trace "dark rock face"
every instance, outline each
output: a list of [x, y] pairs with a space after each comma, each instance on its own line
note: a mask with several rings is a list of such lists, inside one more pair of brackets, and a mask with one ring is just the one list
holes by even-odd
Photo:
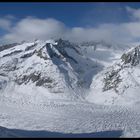
[[61, 55], [56, 54], [50, 46], [49, 42], [48, 44], [47, 42], [46, 47], [47, 51], [52, 59], [54, 57], [61, 58], [65, 57], [67, 59], [71, 59], [73, 62], [78, 63], [75, 59], [68, 55], [68, 54], [65, 49], [68, 48], [70, 48], [74, 50], [75, 52], [76, 50], [76, 53], [80, 54], [80, 52], [74, 47], [78, 47], [77, 48], [79, 47], [74, 45], [76, 44], [69, 43], [71, 42], [64, 40], [60, 39], [56, 41], [57, 43], [57, 45], [53, 45], [53, 46]]
[[18, 82], [19, 85], [25, 83], [26, 84], [31, 80], [33, 82], [37, 82], [35, 81], [39, 80], [41, 74], [40, 73], [38, 74], [32, 73], [29, 75], [23, 75], [15, 80], [17, 84]]
[[50, 85], [54, 83], [54, 80], [49, 77], [43, 77], [42, 78], [41, 73], [32, 73], [28, 75], [22, 75], [21, 77], [17, 77], [15, 81], [18, 85], [20, 85], [24, 83], [24, 84], [28, 84], [29, 81], [31, 81], [37, 85], [35, 86], [46, 86], [47, 88], [51, 88]]
[[21, 56], [20, 58], [26, 58], [31, 57], [34, 53], [33, 51], [32, 53], [28, 53]]
[[[116, 66], [119, 68], [115, 69], [115, 67], [112, 67], [110, 71], [109, 69], [109, 71], [105, 73], [105, 78], [103, 79], [104, 83], [103, 91], [108, 91], [106, 90], [114, 89], [116, 93], [117, 92], [118, 92], [117, 88], [120, 82], [122, 82], [123, 78], [122, 80], [121, 77], [119, 73], [121, 72], [119, 71], [126, 69], [124, 68], [129, 68], [130, 66], [134, 66], [133, 67], [138, 65], [139, 63], [140, 65], [140, 46], [136, 47], [127, 53], [124, 53], [121, 57], [121, 59], [123, 63], [118, 63]], [[127, 65], [128, 64], [130, 65]]]
[[117, 69], [119, 70], [112, 70], [111, 72], [107, 72], [106, 75], [106, 77], [104, 79], [104, 84], [103, 91], [108, 91], [106, 90], [114, 89], [116, 93], [117, 91], [118, 93], [117, 89], [118, 85], [122, 80], [119, 74], [119, 71], [122, 69]]
[[13, 47], [20, 44], [16, 43], [11, 43], [13, 44], [9, 44], [0, 46], [0, 51], [2, 51]]
[[8, 72], [16, 70], [17, 65], [18, 61], [18, 58], [14, 58], [10, 60], [0, 66], [0, 69], [6, 72]]
[[[65, 48], [71, 48], [75, 50], [79, 55], [81, 53], [75, 48], [79, 48], [79, 46], [66, 40], [58, 39], [60, 40], [55, 41], [59, 44], [57, 44], [58, 50], [62, 53], [63, 53]], [[62, 48], [63, 48], [63, 49], [62, 50]]]
[[52, 49], [49, 43], [46, 44], [46, 49], [51, 59], [52, 58], [54, 57], [61, 58], [61, 56], [55, 53]]
[[43, 55], [43, 49], [46, 47], [44, 46], [38, 51], [35, 50], [34, 54], [35, 52], [37, 56], [45, 60], [47, 60], [49, 58]]
[[52, 79], [49, 77], [48, 77], [44, 79], [39, 79], [36, 84], [36, 86], [41, 86], [45, 84], [46, 83], [53, 83], [53, 79]]
[[4, 57], [14, 55], [19, 53], [23, 51], [21, 50], [17, 50], [19, 51], [15, 51], [5, 55], [2, 56]]
[[0, 90], [5, 87], [6, 87], [7, 83], [7, 81], [5, 80], [1, 81], [0, 82]]
[[24, 50], [27, 51], [31, 50], [37, 46], [37, 43], [36, 43], [33, 45], [29, 46]]
[[135, 48], [130, 52], [123, 54], [121, 58], [124, 63], [124, 64], [128, 64], [128, 63], [132, 65], [133, 66], [135, 66], [139, 64], [140, 62], [140, 46], [139, 46]]

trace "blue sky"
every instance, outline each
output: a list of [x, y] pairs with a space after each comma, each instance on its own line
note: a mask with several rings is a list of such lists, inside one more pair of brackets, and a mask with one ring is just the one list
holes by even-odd
[[[48, 21], [45, 20], [49, 19], [53, 19], [56, 20], [55, 26], [61, 23], [64, 24], [62, 28], [66, 28], [68, 29], [64, 31], [72, 30], [72, 32], [75, 32], [75, 27], [76, 29], [76, 34], [80, 35], [79, 31], [80, 29], [80, 32], [84, 32], [83, 30], [87, 31], [86, 28], [94, 29], [98, 28], [98, 26], [105, 24], [111, 25], [111, 27], [116, 26], [116, 23], [119, 27], [122, 24], [134, 22], [138, 21], [139, 16], [136, 15], [139, 14], [140, 4], [140, 2], [111, 2], [107, 3], [99, 2], [94, 3], [88, 2], [79, 3], [65, 2], [51, 2], [42, 3], [37, 2], [32, 3], [20, 2], [21, 3], [16, 2], [6, 3], [0, 3], [0, 36], [3, 38], [6, 34], [10, 34], [14, 31], [19, 32], [17, 28], [22, 27], [26, 20], [26, 24], [27, 22], [27, 18], [31, 17], [32, 19], [28, 20], [28, 22], [33, 23], [37, 22], [35, 27], [41, 28], [40, 27], [40, 25], [45, 25], [43, 26], [48, 25]], [[37, 21], [35, 21], [40, 19], [41, 23]], [[119, 33], [117, 33], [117, 36], [120, 36]], [[46, 30], [48, 34], [48, 30], [46, 29]], [[69, 37], [73, 35], [68, 35]], [[126, 34], [128, 33], [123, 33]]]
[[[136, 3], [130, 2], [123, 2], [125, 3], [115, 2], [104, 3], [98, 2], [80, 2], [64, 2], [36, 2], [19, 2], [21, 3], [15, 2], [7, 3], [0, 3], [0, 16], [10, 15], [14, 15], [17, 19], [23, 18], [27, 16], [34, 16], [40, 18], [50, 18], [48, 17], [54, 18], [63, 22], [68, 26], [83, 26], [87, 24], [99, 24], [105, 22], [119, 22], [128, 21], [129, 19], [128, 15], [126, 13], [125, 6], [130, 6], [134, 8], [139, 8], [140, 6], [140, 2], [134, 2]], [[93, 23], [91, 23], [91, 20], [93, 20]], [[86, 20], [88, 21], [83, 21]]]

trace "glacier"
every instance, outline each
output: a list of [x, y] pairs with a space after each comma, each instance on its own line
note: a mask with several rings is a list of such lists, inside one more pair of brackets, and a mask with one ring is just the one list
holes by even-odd
[[[99, 42], [90, 42], [76, 43], [70, 42], [67, 40], [59, 39], [57, 40], [46, 40], [48, 41], [37, 40], [30, 42], [15, 43], [4, 46], [0, 46], [0, 127], [0, 137], [57, 137], [128, 137], [139, 137], [140, 135], [139, 119], [140, 115], [139, 109], [140, 101], [139, 95], [140, 83], [139, 66], [140, 58], [140, 47], [137, 45], [112, 44], [103, 41]], [[36, 134], [38, 131], [38, 136]]]

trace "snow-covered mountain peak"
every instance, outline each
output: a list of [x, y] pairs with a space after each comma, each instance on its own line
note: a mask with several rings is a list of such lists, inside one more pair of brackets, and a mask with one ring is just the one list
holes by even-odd
[[83, 93], [77, 91], [81, 89], [86, 89], [90, 86], [92, 79], [93, 75], [94, 75], [100, 70], [102, 66], [96, 62], [87, 57], [82, 54], [79, 46], [66, 40], [59, 39], [57, 40], [50, 40], [44, 41], [38, 40], [29, 43], [25, 42], [20, 44], [16, 44], [15, 46], [9, 47], [0, 51], [0, 73], [1, 79], [0, 83], [1, 87], [0, 93], [1, 92], [5, 95], [10, 96], [9, 91], [14, 91], [12, 96], [17, 97], [17, 93], [22, 96], [26, 94], [23, 90], [23, 88], [27, 88], [31, 94], [43, 93], [46, 97], [53, 97], [53, 93], [57, 97], [55, 93], [60, 93], [62, 98], [66, 96], [67, 97], [71, 96], [75, 98], [81, 98]]
[[[139, 80], [137, 76], [135, 75], [139, 69], [139, 67], [133, 68], [128, 64], [130, 63], [134, 65], [139, 63], [139, 47], [134, 48], [126, 52], [122, 56], [122, 49], [115, 49], [104, 46], [89, 43], [88, 45], [94, 45], [88, 47], [70, 42], [67, 40], [60, 39], [54, 40], [50, 39], [45, 41], [40, 40], [36, 40], [33, 42], [23, 42], [20, 44], [13, 44], [6, 47], [0, 50], [0, 89], [1, 95], [7, 96], [11, 96], [15, 98], [23, 98], [28, 100], [28, 98], [36, 98], [40, 101], [45, 100], [45, 98], [81, 99], [85, 99], [88, 95], [88, 91], [96, 92], [96, 95], [104, 93], [103, 95], [107, 95], [106, 93], [113, 93], [110, 98], [118, 97], [118, 95], [122, 95], [131, 87], [137, 86], [139, 82], [132, 82], [134, 76], [136, 80], [136, 78]], [[29, 91], [30, 95], [24, 92], [25, 87]], [[13, 90], [12, 95], [8, 94]], [[133, 75], [128, 74], [133, 71]], [[92, 98], [88, 97], [92, 100]], [[108, 96], [105, 97], [109, 98]]]
[[[138, 47], [133, 47], [129, 50], [124, 53], [119, 60], [118, 60], [113, 64], [110, 66], [106, 68], [95, 76], [91, 85], [91, 91], [87, 99], [92, 102], [95, 102], [103, 104], [124, 104], [139, 103], [140, 95], [139, 96], [140, 84], [140, 72], [139, 74], [140, 69], [139, 65], [140, 59], [140, 46], [136, 46]], [[94, 100], [97, 98], [98, 98], [98, 100]]]
[[140, 46], [138, 46], [136, 47], [131, 49], [125, 53], [123, 54], [121, 58], [125, 65], [126, 64], [132, 64], [130, 65], [135, 66], [139, 64], [140, 60]]

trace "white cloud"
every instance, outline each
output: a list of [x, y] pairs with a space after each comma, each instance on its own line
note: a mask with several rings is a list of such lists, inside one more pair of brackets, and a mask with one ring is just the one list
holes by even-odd
[[140, 40], [140, 22], [129, 22], [131, 23], [126, 23], [122, 25], [129, 31], [129, 34], [131, 34], [132, 38], [139, 38]]
[[[140, 38], [140, 22], [139, 20], [127, 22], [126, 23], [114, 24], [107, 23], [105, 24], [101, 24], [96, 27], [75, 27], [71, 28], [66, 26], [65, 24], [60, 21], [51, 18], [47, 19], [43, 19], [32, 17], [26, 17], [14, 24], [12, 24], [12, 18], [2, 19], [0, 19], [0, 28], [2, 28], [7, 29], [7, 33], [1, 37], [1, 41], [6, 42], [19, 42], [24, 40], [31, 41], [32, 41], [37, 38], [40, 39], [44, 40], [52, 38], [57, 38], [61, 37], [72, 41], [83, 41], [100, 40], [104, 40], [116, 42], [130, 42]], [[131, 11], [130, 7], [126, 9]]]
[[116, 42], [125, 43], [130, 42], [136, 39], [136, 38], [140, 38], [140, 23], [138, 22], [128, 22], [130, 23], [113, 24], [102, 24], [97, 27], [83, 28], [85, 27], [75, 27], [70, 29], [70, 30], [65, 36], [67, 39], [75, 41], [83, 41], [100, 40], [105, 40], [111, 42]]
[[140, 20], [140, 9], [135, 9], [128, 6], [127, 5], [126, 10], [131, 14], [132, 18]]
[[17, 23], [14, 27], [12, 27], [9, 33], [3, 36], [3, 39], [9, 41], [17, 41], [28, 40], [32, 40], [36, 38], [41, 39], [47, 39], [51, 37], [60, 36], [62, 35], [65, 29], [65, 25], [62, 23], [54, 19], [41, 19], [29, 17], [23, 19]]
[[0, 29], [1, 29], [5, 30], [10, 31], [13, 23], [13, 20], [17, 18], [12, 15], [7, 15], [5, 16], [0, 18]]
[[9, 30], [11, 25], [11, 21], [8, 19], [3, 19], [5, 18], [1, 19], [0, 20], [0, 28], [4, 29], [5, 30]]

